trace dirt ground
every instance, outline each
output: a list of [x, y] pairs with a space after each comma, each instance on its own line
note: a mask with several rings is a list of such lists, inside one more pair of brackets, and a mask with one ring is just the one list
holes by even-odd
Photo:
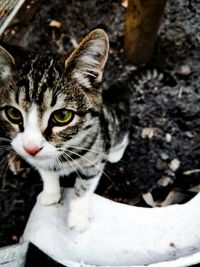
[[[86, 0], [82, 1], [52, 0], [44, 1], [31, 1], [25, 5], [17, 17], [3, 35], [2, 39], [11, 44], [16, 44], [42, 53], [48, 50], [57, 54], [62, 54], [70, 51], [75, 43], [91, 30], [98, 27], [104, 28], [109, 35], [111, 48], [109, 58], [104, 77], [103, 87], [107, 89], [112, 86], [128, 86], [133, 88], [131, 117], [133, 122], [130, 133], [130, 143], [122, 160], [116, 164], [107, 164], [106, 173], [101, 180], [97, 193], [120, 202], [149, 207], [168, 205], [174, 203], [182, 203], [193, 197], [200, 188], [200, 82], [200, 20], [200, 0], [168, 0], [154, 53], [150, 61], [147, 65], [134, 70], [132, 65], [124, 58], [123, 50], [124, 22], [126, 10], [117, 0]], [[42, 187], [39, 175], [24, 163], [24, 170], [18, 175], [13, 175], [7, 168], [3, 159], [1, 163], [0, 198], [0, 246], [4, 246], [18, 241], [37, 196]], [[148, 70], [152, 74], [155, 68], [158, 74], [163, 74], [163, 80], [151, 78], [136, 89], [139, 77], [148, 77]], [[61, 183], [66, 186], [69, 179], [62, 178]]]

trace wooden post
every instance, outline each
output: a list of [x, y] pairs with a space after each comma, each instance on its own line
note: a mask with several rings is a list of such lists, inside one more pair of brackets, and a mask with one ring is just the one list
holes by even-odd
[[149, 60], [153, 52], [154, 46], [157, 36], [158, 30], [160, 25], [161, 19], [163, 13], [166, 0], [129, 0], [128, 5], [126, 19], [125, 37], [124, 44], [124, 50], [126, 58], [130, 61], [136, 65], [144, 64]]

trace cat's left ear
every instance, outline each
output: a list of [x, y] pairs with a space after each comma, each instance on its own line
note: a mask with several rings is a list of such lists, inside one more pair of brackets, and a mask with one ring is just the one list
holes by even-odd
[[109, 49], [109, 42], [108, 37], [104, 30], [100, 29], [96, 29], [88, 34], [74, 51], [65, 62], [65, 66], [66, 70], [70, 73], [71, 77], [75, 79], [82, 85], [88, 88], [91, 88], [93, 84], [97, 84], [97, 83], [101, 82], [104, 68], [107, 60]]
[[14, 59], [9, 52], [0, 45], [0, 81], [3, 82], [9, 78], [7, 77], [10, 77], [12, 71], [12, 67], [15, 63], [15, 61]]

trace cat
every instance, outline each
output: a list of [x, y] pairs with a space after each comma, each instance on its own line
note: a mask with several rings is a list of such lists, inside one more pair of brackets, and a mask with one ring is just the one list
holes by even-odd
[[109, 41], [106, 32], [100, 28], [92, 31], [82, 40], [77, 48], [66, 58], [59, 60], [48, 53], [44, 54], [37, 54], [27, 51], [24, 60], [18, 55], [12, 54], [11, 49], [0, 46], [0, 119], [1, 129], [4, 133], [2, 140], [7, 140], [10, 147], [9, 152], [11, 156], [18, 155], [38, 171], [43, 181], [43, 190], [40, 197], [42, 205], [50, 205], [58, 203], [61, 197], [61, 191], [59, 181], [59, 176], [67, 176], [76, 171], [76, 180], [70, 198], [68, 219], [68, 226], [80, 232], [86, 230], [90, 223], [90, 197], [95, 190], [102, 175], [106, 162], [116, 162], [121, 159], [128, 144], [130, 121], [129, 116], [130, 108], [128, 92], [125, 92], [124, 88], [113, 88], [109, 90], [102, 90], [101, 85], [102, 78], [109, 51]]

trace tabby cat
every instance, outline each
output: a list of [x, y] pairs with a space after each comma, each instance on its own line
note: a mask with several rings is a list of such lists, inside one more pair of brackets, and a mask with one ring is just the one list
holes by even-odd
[[25, 59], [18, 60], [19, 55], [15, 55], [6, 47], [0, 47], [0, 124], [4, 135], [1, 139], [8, 142], [10, 155], [18, 155], [39, 171], [43, 182], [43, 190], [41, 196], [42, 205], [51, 205], [59, 202], [61, 195], [59, 176], [67, 176], [74, 171], [77, 176], [70, 200], [68, 219], [68, 226], [78, 231], [84, 231], [89, 224], [90, 212], [90, 196], [94, 191], [103, 172], [106, 162], [116, 162], [120, 160], [128, 143], [129, 117], [129, 98], [121, 87], [103, 91], [100, 85], [105, 64], [107, 60], [109, 49], [109, 43], [107, 35], [102, 29], [96, 29], [88, 34], [74, 51], [65, 60], [58, 60], [49, 54], [36, 54], [32, 52], [27, 52]]

